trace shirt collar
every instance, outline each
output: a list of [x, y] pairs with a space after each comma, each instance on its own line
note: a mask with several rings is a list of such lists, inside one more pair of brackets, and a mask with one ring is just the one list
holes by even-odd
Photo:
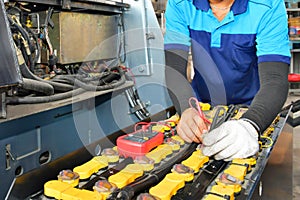
[[[234, 15], [239, 14], [246, 12], [249, 0], [235, 0], [235, 1], [231, 9], [232, 10]], [[208, 11], [210, 7], [209, 2], [208, 0], [193, 0], [193, 3], [197, 9], [200, 9], [206, 12]]]

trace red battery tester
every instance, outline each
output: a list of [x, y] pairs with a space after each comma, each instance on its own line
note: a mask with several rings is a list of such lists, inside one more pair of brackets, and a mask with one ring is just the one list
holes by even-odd
[[[165, 133], [168, 132], [174, 135], [174, 131], [173, 129], [179, 121], [179, 115], [175, 115], [168, 119], [168, 120], [156, 122], [140, 122], [135, 125], [135, 132], [121, 136], [116, 141], [119, 154], [125, 157], [130, 157], [134, 158], [145, 155], [147, 153], [164, 142]], [[141, 129], [137, 129], [138, 126], [141, 126]]]
[[161, 132], [154, 131], [150, 130], [138, 130], [136, 132], [121, 136], [117, 139], [117, 145], [120, 156], [121, 155], [125, 157], [132, 157], [134, 158], [138, 156], [142, 156], [144, 155], [154, 148], [163, 143], [164, 139], [164, 134]]

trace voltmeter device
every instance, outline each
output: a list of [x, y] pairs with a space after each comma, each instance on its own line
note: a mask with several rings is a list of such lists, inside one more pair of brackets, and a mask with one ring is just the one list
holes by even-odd
[[152, 149], [163, 143], [164, 138], [164, 134], [161, 132], [159, 132], [151, 130], [138, 130], [138, 131], [128, 134], [121, 136], [117, 139], [117, 145], [120, 156], [121, 155], [125, 157], [131, 157], [136, 158], [137, 156], [141, 156], [146, 154], [147, 153]]

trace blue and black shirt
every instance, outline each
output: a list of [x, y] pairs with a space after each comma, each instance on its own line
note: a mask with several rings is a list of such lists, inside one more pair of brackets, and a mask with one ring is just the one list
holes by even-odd
[[290, 54], [287, 21], [287, 14], [283, 0], [236, 0], [232, 6], [230, 11], [222, 21], [218, 21], [212, 12], [208, 0], [168, 0], [167, 7], [165, 15], [166, 19], [166, 32], [164, 38], [165, 50], [183, 50], [192, 52], [195, 75], [192, 82], [192, 86], [198, 99], [204, 102], [209, 102], [215, 104], [250, 104], [260, 87], [259, 83], [258, 68], [258, 64], [262, 62], [281, 62], [289, 64], [290, 60]]

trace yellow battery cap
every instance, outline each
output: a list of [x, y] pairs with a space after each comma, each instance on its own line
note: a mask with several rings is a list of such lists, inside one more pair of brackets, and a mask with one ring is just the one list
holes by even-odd
[[228, 197], [227, 199], [227, 196], [222, 196], [218, 194], [217, 194], [210, 193], [206, 195], [203, 199], [204, 200], [227, 200], [230, 198]]
[[155, 162], [155, 164], [157, 164], [161, 162], [161, 160], [165, 159], [167, 156], [172, 154], [173, 152], [173, 150], [171, 146], [166, 144], [161, 144], [163, 145], [160, 145], [145, 155], [149, 158], [154, 160]]
[[103, 199], [101, 195], [98, 193], [91, 191], [87, 190], [83, 190], [75, 188], [70, 188], [62, 193], [62, 198], [60, 199], [67, 200], [101, 200]]
[[171, 138], [179, 142], [180, 146], [182, 146], [186, 143], [185, 142], [180, 136], [176, 135], [172, 136]]
[[234, 159], [232, 160], [232, 164], [245, 165], [249, 166], [248, 167], [248, 170], [246, 171], [250, 172], [252, 170], [252, 166], [255, 166], [256, 164], [256, 159], [252, 157], [253, 158], [241, 159]]
[[170, 173], [165, 176], [165, 177], [160, 183], [155, 186], [151, 188], [150, 187], [149, 193], [154, 196], [160, 199], [161, 200], [170, 200], [173, 195], [175, 195], [180, 188], [184, 187], [185, 183], [185, 182], [181, 175], [176, 173]]
[[91, 160], [87, 162], [82, 165], [78, 166], [73, 169], [73, 171], [79, 174], [80, 178], [81, 179], [85, 179], [89, 178], [92, 174], [99, 171], [99, 170], [108, 166], [108, 158], [104, 156], [97, 156], [91, 159]]
[[71, 200], [100, 200], [104, 199], [101, 195], [92, 191], [86, 190], [76, 189], [78, 188], [73, 188], [70, 184], [57, 180], [51, 180], [53, 181], [48, 181], [44, 186], [44, 195], [48, 197], [51, 197], [56, 199]]
[[124, 169], [119, 172], [115, 174], [110, 176], [108, 179], [109, 182], [115, 184], [118, 188], [122, 188], [132, 182], [137, 178], [143, 175], [143, 167], [139, 164], [128, 164]]
[[44, 185], [44, 195], [46, 195], [48, 197], [52, 197], [56, 199], [62, 199], [62, 193], [68, 189], [73, 188], [72, 185], [69, 184], [58, 180], [53, 180], [46, 182]]
[[199, 172], [200, 168], [204, 166], [203, 165], [209, 161], [209, 157], [203, 155], [201, 150], [197, 150], [195, 151], [194, 151], [190, 157], [183, 161], [182, 160], [182, 164], [184, 164], [184, 165], [189, 167], [193, 169], [195, 173]]
[[232, 163], [243, 164], [249, 164], [251, 166], [255, 166], [256, 164], [256, 158], [252, 157], [251, 158], [239, 159], [237, 158], [232, 160]]
[[174, 115], [165, 121], [170, 124], [171, 127], [175, 127], [179, 122], [180, 118], [178, 114], [176, 114]]
[[230, 188], [219, 185], [216, 185], [212, 186], [212, 187], [210, 191], [211, 193], [220, 195], [221, 196], [228, 196], [229, 198], [229, 200], [234, 200], [234, 190]]
[[160, 124], [154, 126], [150, 129], [154, 132], [160, 132], [164, 133], [165, 131], [165, 127], [167, 126]]
[[228, 168], [224, 170], [224, 173], [228, 174], [242, 181], [244, 181], [244, 178], [247, 172], [247, 166], [244, 166], [231, 164]]
[[270, 136], [272, 132], [273, 134], [274, 130], [274, 127], [271, 127], [271, 126], [267, 128], [263, 133], [264, 136]]
[[203, 111], [207, 111], [211, 109], [211, 105], [207, 103], [199, 102], [200, 106]]

